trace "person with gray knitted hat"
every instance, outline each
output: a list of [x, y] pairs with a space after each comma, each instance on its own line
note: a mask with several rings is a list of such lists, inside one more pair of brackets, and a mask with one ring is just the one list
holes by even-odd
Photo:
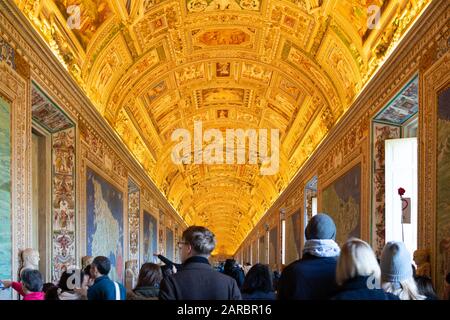
[[336, 237], [336, 227], [332, 218], [326, 214], [321, 213], [312, 217], [305, 230], [306, 241], [303, 250], [303, 254], [302, 258], [292, 263], [283, 270], [278, 286], [278, 299], [283, 300], [320, 300], [329, 299], [334, 296], [338, 289], [335, 279], [335, 274], [337, 259], [341, 250], [334, 240]]
[[380, 264], [382, 288], [387, 292], [398, 296], [402, 300], [423, 300], [427, 298], [419, 294], [413, 275], [412, 268], [412, 258], [410, 253], [403, 242], [393, 241], [389, 241], [385, 246], [382, 252]]

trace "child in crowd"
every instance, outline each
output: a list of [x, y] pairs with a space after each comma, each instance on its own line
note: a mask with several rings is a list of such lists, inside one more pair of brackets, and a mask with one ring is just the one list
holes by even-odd
[[44, 300], [45, 295], [43, 291], [43, 282], [41, 274], [38, 270], [24, 269], [21, 274], [21, 282], [1, 281], [6, 289], [11, 287], [15, 290], [22, 296], [23, 296], [23, 300]]

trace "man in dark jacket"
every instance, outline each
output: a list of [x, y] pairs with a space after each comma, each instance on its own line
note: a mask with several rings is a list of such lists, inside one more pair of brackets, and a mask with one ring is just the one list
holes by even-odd
[[239, 266], [234, 259], [227, 259], [224, 266], [224, 274], [234, 278], [239, 288], [241, 288], [244, 282], [245, 276], [244, 272]]
[[161, 283], [159, 296], [161, 300], [241, 300], [241, 295], [235, 280], [214, 270], [207, 260], [215, 247], [215, 237], [213, 233], [204, 227], [198, 226], [191, 226], [183, 232], [182, 241], [178, 243], [183, 264], [181, 271], [165, 278]]
[[287, 300], [319, 300], [330, 299], [337, 291], [337, 285], [335, 281], [335, 273], [338, 255], [340, 251], [339, 247], [334, 241], [336, 234], [336, 228], [332, 218], [325, 214], [316, 214], [309, 222], [305, 230], [305, 236], [307, 240], [304, 247], [302, 258], [292, 263], [284, 269], [278, 284], [278, 299]]
[[113, 281], [108, 277], [111, 267], [110, 261], [107, 257], [101, 256], [97, 256], [93, 261], [90, 269], [91, 277], [95, 279], [94, 283], [88, 290], [87, 294], [88, 300], [126, 300], [126, 290], [122, 284]]

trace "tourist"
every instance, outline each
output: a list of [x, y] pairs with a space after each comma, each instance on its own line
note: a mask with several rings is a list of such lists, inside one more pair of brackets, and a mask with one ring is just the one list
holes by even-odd
[[41, 273], [37, 270], [27, 269], [23, 269], [21, 272], [21, 282], [2, 281], [4, 288], [8, 288], [12, 287], [16, 291], [23, 297], [23, 300], [45, 300], [45, 295], [43, 291], [43, 282]]
[[372, 248], [365, 242], [356, 238], [352, 238], [342, 245], [340, 255], [338, 259], [336, 271], [336, 281], [340, 288], [340, 292], [332, 299], [337, 300], [400, 300], [397, 296], [383, 291], [380, 286], [380, 277], [381, 271]]
[[182, 237], [182, 241], [178, 243], [183, 264], [182, 269], [177, 273], [163, 279], [161, 285], [159, 297], [164, 300], [237, 300], [241, 299], [241, 295], [235, 280], [214, 270], [209, 263], [208, 259], [215, 247], [216, 240], [214, 234], [206, 228], [199, 226], [191, 226], [184, 231]]
[[138, 277], [137, 285], [133, 290], [127, 293], [127, 300], [158, 300], [160, 282], [161, 282], [163, 277], [161, 269], [157, 264], [151, 263], [144, 263], [141, 267]]
[[241, 288], [243, 284], [245, 276], [243, 271], [236, 262], [236, 260], [232, 259], [228, 259], [225, 261], [224, 270], [224, 274], [234, 278], [239, 288]]
[[83, 300], [83, 295], [79, 292], [74, 290], [76, 284], [73, 278], [78, 271], [80, 279], [77, 281], [80, 281], [80, 287], [84, 280], [85, 276], [83, 271], [72, 270], [71, 272], [66, 271], [62, 273], [58, 284], [58, 288], [57, 292], [59, 300]]
[[273, 300], [276, 298], [273, 289], [273, 285], [271, 273], [269, 267], [266, 265], [257, 263], [249, 271], [246, 276], [241, 291], [243, 300]]
[[381, 277], [382, 287], [386, 292], [391, 293], [397, 296], [402, 300], [424, 300], [427, 298], [420, 294], [413, 276], [413, 271], [411, 267], [412, 261], [411, 255], [403, 242], [391, 241], [386, 244], [382, 252], [381, 259]]
[[304, 247], [302, 258], [292, 263], [283, 270], [278, 286], [278, 299], [288, 300], [292, 299], [311, 300], [316, 300], [329, 299], [336, 294], [335, 274], [337, 259], [339, 255], [340, 249], [335, 241], [336, 233], [336, 227], [332, 218], [325, 214], [316, 214], [309, 222], [305, 230], [306, 241]]
[[439, 300], [434, 290], [431, 278], [430, 278], [426, 276], [415, 276], [414, 279], [415, 279], [419, 294], [420, 294], [426, 297], [426, 300]]
[[276, 270], [274, 271], [273, 272], [273, 288], [275, 292], [278, 292], [279, 281], [281, 277], [281, 275], [280, 271]]
[[91, 277], [91, 265], [87, 265], [82, 272], [83, 275], [81, 283], [81, 288], [74, 288], [74, 292], [78, 293], [81, 297], [81, 300], [87, 300], [87, 294], [88, 288], [92, 286], [94, 283], [95, 279]]
[[247, 262], [246, 262], [243, 267], [244, 275], [246, 275], [252, 266], [251, 263]]
[[49, 282], [50, 283], [44, 283], [42, 291], [44, 292], [45, 296], [45, 300], [59, 300], [58, 293], [58, 286], [53, 283]]
[[101, 256], [97, 256], [93, 261], [90, 268], [91, 276], [94, 280], [94, 284], [87, 290], [87, 294], [88, 300], [125, 300], [126, 295], [126, 291], [122, 284], [112, 281], [108, 276], [111, 269], [111, 265], [110, 261], [107, 257]]

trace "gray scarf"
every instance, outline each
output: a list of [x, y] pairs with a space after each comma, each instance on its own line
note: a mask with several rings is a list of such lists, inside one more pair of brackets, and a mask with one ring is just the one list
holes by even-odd
[[318, 257], [335, 257], [340, 255], [340, 249], [338, 245], [334, 240], [330, 239], [311, 239], [306, 241], [303, 251], [304, 255], [306, 253]]

